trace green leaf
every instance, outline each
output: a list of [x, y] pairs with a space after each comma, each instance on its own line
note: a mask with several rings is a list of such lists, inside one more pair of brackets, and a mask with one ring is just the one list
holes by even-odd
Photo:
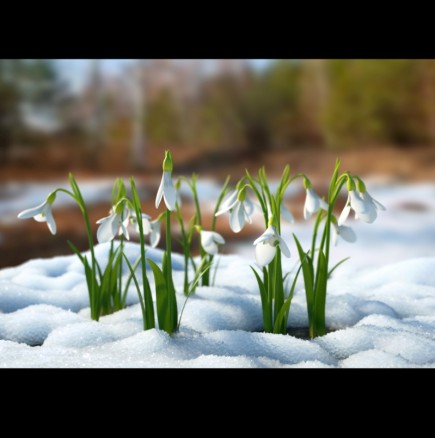
[[251, 265], [250, 267], [256, 277], [260, 292], [261, 301], [264, 327], [265, 332], [269, 333], [272, 332], [272, 314], [271, 303], [268, 299], [268, 294], [264, 283], [254, 268]]
[[146, 307], [145, 306], [144, 299], [141, 292], [140, 288], [135, 272], [135, 268], [133, 268], [125, 253], [122, 253], [125, 260], [130, 271], [131, 278], [132, 278], [136, 287], [137, 292], [139, 299], [142, 312], [144, 330], [146, 330], [152, 327], [147, 327]]
[[294, 292], [298, 277], [302, 267], [302, 263], [299, 267], [295, 276], [287, 298], [280, 310], [276, 318], [274, 330], [274, 333], [286, 334], [287, 330], [288, 317], [291, 303], [293, 298]]
[[326, 299], [327, 285], [328, 269], [325, 256], [322, 250], [319, 252], [318, 269], [318, 275], [315, 294], [314, 307], [314, 336], [321, 336], [326, 334], [325, 311]]
[[328, 278], [330, 278], [333, 272], [342, 264], [351, 258], [352, 257], [346, 257], [337, 263], [328, 273]]
[[302, 268], [303, 275], [306, 294], [307, 304], [309, 316], [310, 316], [312, 309], [314, 298], [314, 272], [312, 262], [312, 260], [308, 254], [304, 252], [299, 241], [294, 233], [293, 235], [297, 248]]
[[156, 263], [149, 259], [147, 261], [151, 267], [154, 276], [155, 282], [156, 291], [157, 313], [159, 325], [159, 328], [165, 331], [170, 334], [174, 333], [175, 328], [173, 324], [171, 312], [170, 299], [170, 291], [166, 281], [164, 273], [159, 267]]

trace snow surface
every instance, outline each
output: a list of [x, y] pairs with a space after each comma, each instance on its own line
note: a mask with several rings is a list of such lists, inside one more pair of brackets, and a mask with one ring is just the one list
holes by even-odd
[[[370, 193], [387, 207], [373, 225], [350, 221], [358, 236], [358, 242], [352, 245], [342, 241], [331, 252], [336, 261], [351, 254], [352, 259], [338, 268], [329, 282], [326, 315], [331, 333], [313, 340], [262, 333], [261, 304], [256, 282], [249, 266], [254, 263], [253, 244], [242, 246], [241, 255], [221, 255], [215, 287], [199, 287], [186, 304], [179, 333], [171, 336], [157, 329], [143, 332], [141, 311], [135, 289], [131, 286], [126, 309], [101, 318], [100, 322], [90, 321], [86, 283], [81, 264], [75, 255], [31, 260], [17, 267], [0, 270], [0, 366], [8, 367], [435, 367], [435, 361], [435, 189], [434, 183], [408, 186], [369, 186]], [[299, 279], [290, 314], [289, 327], [307, 327], [307, 321], [303, 282]], [[283, 227], [283, 234], [286, 241], [291, 242], [291, 232], [296, 232], [304, 247], [308, 245], [312, 225], [310, 221]], [[179, 310], [186, 300], [181, 290], [183, 278], [183, 258], [174, 253], [173, 263]], [[139, 245], [129, 242], [125, 247], [129, 259], [134, 262], [139, 253]], [[107, 260], [108, 244], [96, 246], [97, 256], [103, 265]], [[293, 246], [291, 260], [283, 258], [285, 271], [291, 270], [297, 262], [296, 251]], [[147, 256], [160, 264], [162, 253], [159, 249], [147, 249]], [[150, 271], [149, 278], [153, 289], [153, 278]]]

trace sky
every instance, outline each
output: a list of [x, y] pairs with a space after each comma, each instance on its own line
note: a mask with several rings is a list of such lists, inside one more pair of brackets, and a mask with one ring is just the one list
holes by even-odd
[[[70, 84], [72, 91], [79, 91], [84, 85], [90, 66], [90, 59], [58, 59], [57, 63], [60, 69], [61, 76]], [[115, 75], [122, 71], [129, 64], [130, 64], [136, 60], [131, 59], [103, 59], [101, 63], [101, 67], [104, 72], [109, 75]], [[254, 68], [262, 69], [271, 61], [266, 59], [250, 59], [249, 62]]]

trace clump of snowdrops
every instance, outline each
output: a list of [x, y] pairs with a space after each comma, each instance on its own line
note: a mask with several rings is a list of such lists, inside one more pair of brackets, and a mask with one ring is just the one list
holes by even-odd
[[[134, 178], [130, 178], [129, 193], [123, 179], [116, 179], [112, 190], [111, 207], [108, 216], [98, 220], [97, 242], [110, 243], [107, 265], [102, 267], [95, 254], [95, 242], [86, 205], [77, 182], [72, 174], [68, 175], [71, 191], [60, 187], [51, 192], [42, 204], [19, 213], [20, 219], [31, 218], [46, 223], [51, 233], [56, 234], [56, 224], [51, 210], [58, 194], [66, 194], [74, 200], [82, 212], [89, 246], [89, 255], [81, 253], [71, 241], [67, 243], [83, 264], [88, 292], [91, 318], [98, 321], [101, 316], [125, 308], [130, 285], [136, 289], [142, 313], [144, 330], [155, 328], [157, 315], [158, 327], [170, 334], [178, 331], [185, 304], [198, 285], [209, 286], [214, 284], [219, 264], [216, 260], [220, 246], [225, 244], [224, 238], [216, 232], [216, 218], [229, 212], [229, 225], [233, 232], [239, 233], [247, 223], [251, 225], [256, 208], [263, 214], [265, 232], [254, 241], [257, 269], [251, 266], [258, 284], [261, 300], [264, 331], [274, 333], [286, 334], [290, 309], [298, 278], [302, 272], [306, 298], [310, 337], [326, 334], [325, 310], [328, 279], [333, 271], [344, 260], [329, 269], [330, 246], [340, 237], [352, 243], [357, 239], [352, 229], [344, 224], [352, 209], [356, 218], [371, 224], [376, 218], [378, 210], [384, 210], [383, 206], [370, 196], [362, 179], [347, 172], [339, 174], [340, 162], [336, 163], [330, 182], [326, 199], [320, 197], [314, 190], [311, 182], [306, 175], [299, 173], [291, 177], [290, 167], [286, 165], [276, 190], [272, 190], [263, 167], [254, 178], [247, 170], [232, 192], [228, 193], [230, 178], [226, 179], [215, 205], [211, 228], [204, 230], [197, 187], [197, 175], [193, 174], [190, 180], [181, 176], [174, 184], [172, 176], [173, 164], [171, 153], [166, 151], [162, 167], [162, 177], [155, 201], [156, 210], [163, 200], [166, 210], [154, 219], [143, 211]], [[306, 193], [303, 216], [307, 220], [315, 213], [311, 246], [305, 250], [294, 233], [293, 235], [299, 258], [297, 269], [291, 280], [283, 268], [283, 258], [291, 258], [289, 243], [281, 236], [281, 218], [291, 223], [295, 220], [284, 202], [286, 190], [297, 179], [302, 180]], [[172, 273], [172, 253], [171, 216], [174, 212], [180, 228], [180, 238], [184, 259], [184, 278], [182, 292], [186, 296], [180, 313], [178, 311], [177, 296]], [[192, 193], [195, 211], [188, 223], [184, 223], [181, 207], [180, 187], [184, 182]], [[166, 243], [160, 266], [148, 257], [145, 237], [149, 238], [149, 246], [154, 248], [159, 244], [161, 223], [166, 229]], [[140, 255], [133, 263], [125, 254], [125, 240], [130, 240], [130, 227], [135, 229], [140, 241]], [[344, 209], [337, 220], [333, 208], [344, 185], [347, 189], [348, 196]], [[192, 245], [194, 233], [199, 235], [199, 257], [194, 261]], [[151, 268], [154, 279], [155, 301], [147, 273], [147, 265]]]

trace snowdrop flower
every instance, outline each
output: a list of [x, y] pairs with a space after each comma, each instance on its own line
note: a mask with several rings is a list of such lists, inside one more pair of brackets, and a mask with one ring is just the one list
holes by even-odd
[[319, 197], [312, 187], [311, 183], [306, 177], [304, 180], [304, 185], [306, 189], [306, 198], [304, 206], [304, 217], [306, 220], [310, 218], [312, 214], [317, 212], [320, 208], [326, 211], [328, 210], [328, 204], [324, 200]]
[[[148, 235], [151, 231], [151, 227], [150, 222], [151, 216], [150, 216], [146, 214], [142, 213], [141, 217], [142, 221], [143, 235]], [[138, 223], [135, 215], [130, 216], [130, 221], [134, 226], [135, 230], [138, 234], [140, 232]]]
[[150, 230], [151, 228], [150, 235], [150, 243], [153, 248], [157, 247], [158, 244], [160, 240], [161, 235], [160, 228], [160, 223], [159, 219], [154, 221], [150, 222]]
[[100, 225], [97, 231], [97, 239], [99, 243], [103, 243], [111, 241], [118, 234], [123, 235], [129, 240], [128, 226], [130, 218], [129, 211], [124, 205], [117, 205], [110, 210], [109, 216], [99, 219], [96, 223]]
[[173, 168], [172, 157], [170, 151], [165, 151], [165, 157], [163, 163], [163, 173], [160, 185], [157, 194], [156, 198], [155, 203], [156, 208], [158, 208], [163, 196], [167, 209], [171, 211], [175, 210], [176, 206], [176, 191], [172, 179], [172, 172]]
[[214, 216], [218, 216], [226, 212], [230, 211], [229, 225], [232, 231], [236, 233], [240, 232], [246, 223], [252, 223], [251, 217], [254, 211], [254, 204], [246, 195], [246, 188], [242, 188], [241, 190], [236, 190], [227, 197], [222, 203], [221, 207], [218, 212]]
[[20, 219], [32, 218], [38, 222], [47, 222], [47, 225], [50, 231], [53, 235], [56, 234], [56, 225], [51, 209], [56, 197], [56, 192], [52, 192], [54, 193], [49, 194], [44, 202], [37, 206], [33, 208], [27, 209], [19, 213], [17, 217]]
[[259, 238], [254, 241], [255, 249], [255, 253], [257, 264], [262, 267], [268, 265], [272, 261], [275, 256], [276, 252], [276, 247], [279, 246], [281, 251], [286, 257], [290, 257], [290, 251], [287, 245], [280, 235], [277, 232], [274, 226], [269, 226], [263, 234]]
[[225, 240], [221, 235], [216, 232], [212, 231], [207, 231], [201, 230], [200, 233], [201, 245], [205, 252], [206, 252], [210, 255], [215, 256], [218, 252], [218, 244], [225, 244]]
[[332, 241], [335, 247], [337, 244], [338, 238], [339, 236], [344, 240], [350, 243], [354, 243], [357, 239], [357, 237], [353, 229], [350, 227], [343, 225], [336, 225], [335, 223], [331, 222], [332, 227], [331, 230], [332, 237]]
[[350, 180], [348, 182], [348, 198], [338, 221], [338, 225], [343, 225], [349, 214], [351, 209], [354, 209], [356, 219], [360, 219], [367, 223], [372, 223], [377, 217], [377, 210], [385, 210], [384, 206], [376, 200], [370, 196], [366, 189], [365, 184], [358, 178], [358, 191], [356, 191], [356, 187], [354, 182]]

